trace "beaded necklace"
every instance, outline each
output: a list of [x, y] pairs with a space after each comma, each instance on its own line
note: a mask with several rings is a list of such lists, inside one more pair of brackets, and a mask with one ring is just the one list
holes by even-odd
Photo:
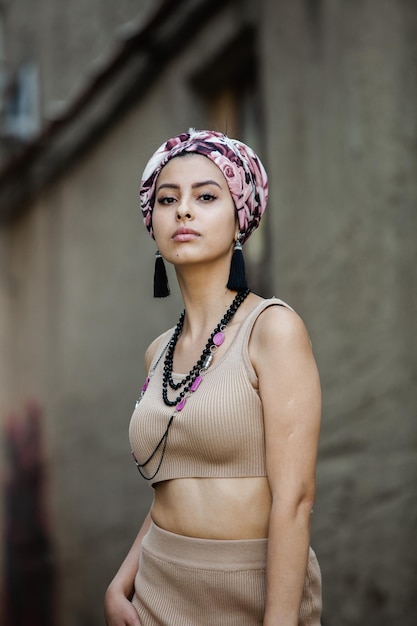
[[[169, 430], [176, 414], [182, 411], [188, 399], [199, 387], [207, 370], [211, 364], [217, 349], [223, 344], [227, 327], [237, 310], [249, 294], [250, 289], [238, 292], [226, 313], [212, 332], [200, 357], [196, 363], [182, 380], [176, 383], [173, 379], [173, 360], [175, 348], [184, 325], [185, 310], [181, 315], [168, 344], [164, 349], [149, 373], [141, 390], [140, 398], [136, 403], [136, 408], [144, 395], [157, 366], [166, 352], [163, 371], [162, 398], [166, 406], [175, 407], [174, 411], [161, 438], [152, 453], [144, 463], [140, 464], [132, 449], [131, 453], [141, 476], [147, 480], [152, 480], [160, 470], [166, 451]], [[161, 455], [155, 472], [149, 477], [145, 475], [142, 469], [151, 462], [162, 445]], [[168, 387], [174, 391], [179, 391], [178, 395], [171, 401], [168, 397]]]

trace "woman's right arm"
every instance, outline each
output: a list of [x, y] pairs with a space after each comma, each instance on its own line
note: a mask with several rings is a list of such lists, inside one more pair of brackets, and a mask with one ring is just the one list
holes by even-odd
[[151, 521], [150, 513], [148, 513], [136, 538], [130, 550], [113, 580], [106, 591], [104, 604], [105, 608], [105, 614], [107, 626], [141, 626], [140, 620], [134, 607], [131, 602], [134, 591], [134, 582], [138, 568], [142, 541], [150, 525]]
[[[107, 590], [105, 596], [105, 614], [107, 626], [141, 626], [137, 613], [131, 602], [134, 592], [134, 582], [138, 568], [142, 541], [149, 528], [151, 521], [150, 511], [146, 517], [138, 534], [129, 552]], [[145, 353], [145, 371], [148, 372], [156, 351], [160, 339], [159, 337], [150, 344]]]

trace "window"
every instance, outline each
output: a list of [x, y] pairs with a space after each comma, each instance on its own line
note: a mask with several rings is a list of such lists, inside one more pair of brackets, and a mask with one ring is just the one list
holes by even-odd
[[6, 136], [14, 137], [22, 141], [30, 140], [39, 131], [40, 125], [38, 74], [37, 66], [33, 63], [28, 62], [21, 65], [15, 76], [9, 83], [5, 92], [4, 103], [4, 118], [3, 131]]

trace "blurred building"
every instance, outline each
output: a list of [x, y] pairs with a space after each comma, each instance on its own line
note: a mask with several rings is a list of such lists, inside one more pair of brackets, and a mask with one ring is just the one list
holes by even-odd
[[[322, 565], [324, 589], [323, 626], [410, 626], [416, 624], [417, 546], [415, 531], [417, 520], [417, 393], [416, 334], [417, 200], [417, 5], [411, 0], [334, 0], [202, 0], [59, 2], [55, 0], [0, 0], [0, 405], [2, 485], [0, 554], [4, 565], [0, 577], [4, 606], [9, 606], [11, 564], [17, 590], [23, 574], [49, 584], [56, 624], [69, 626], [102, 625], [102, 595], [138, 530], [152, 497], [151, 489], [140, 481], [129, 454], [127, 426], [144, 375], [143, 352], [153, 337], [175, 323], [182, 306], [178, 292], [162, 303], [151, 299], [154, 245], [142, 225], [138, 204], [138, 180], [148, 157], [163, 140], [189, 127], [213, 127], [245, 140], [258, 151], [270, 174], [270, 205], [264, 223], [245, 251], [254, 291], [283, 298], [299, 311], [309, 328], [322, 379], [325, 400], [312, 540]], [[37, 547], [29, 565], [14, 558], [23, 538]], [[38, 535], [11, 532], [33, 518], [36, 510]], [[23, 483], [26, 500], [15, 497]], [[30, 428], [35, 405], [36, 429]]]

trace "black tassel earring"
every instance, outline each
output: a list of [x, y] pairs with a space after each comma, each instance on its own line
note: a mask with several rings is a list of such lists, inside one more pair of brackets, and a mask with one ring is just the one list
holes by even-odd
[[162, 257], [158, 249], [155, 254], [155, 260], [154, 283], [154, 298], [163, 298], [169, 296], [170, 292], [166, 270], [163, 258]]
[[235, 244], [231, 262], [230, 272], [228, 281], [227, 288], [233, 291], [238, 291], [245, 290], [248, 288], [245, 270], [245, 264], [242, 249], [241, 238], [241, 234], [239, 233]]

